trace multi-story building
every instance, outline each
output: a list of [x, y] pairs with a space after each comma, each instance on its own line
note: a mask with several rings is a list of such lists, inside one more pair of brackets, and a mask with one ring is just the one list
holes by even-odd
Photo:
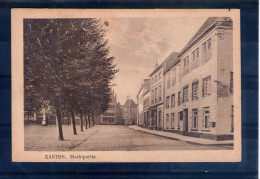
[[150, 90], [151, 100], [149, 119], [149, 123], [148, 125], [150, 129], [162, 130], [163, 128], [163, 76], [163, 63], [160, 65], [159, 66], [156, 62], [155, 66], [155, 70], [149, 75], [150, 79]]
[[178, 55], [178, 58], [173, 59], [173, 63], [164, 71], [165, 77], [165, 113], [164, 130], [170, 130], [192, 136], [208, 138], [219, 140], [232, 139], [234, 129], [233, 120], [233, 32], [232, 19], [223, 17], [212, 17], [207, 19], [201, 27]]
[[143, 84], [142, 82], [141, 87], [137, 95], [137, 124], [138, 126], [142, 126], [144, 125], [144, 121], [143, 106]]
[[115, 93], [114, 94], [114, 89], [111, 93], [110, 97], [110, 101], [108, 105], [108, 109], [100, 116], [100, 124], [117, 124], [117, 118], [116, 116], [117, 112], [116, 114], [117, 108], [117, 101], [116, 103], [117, 97]]
[[149, 127], [150, 115], [150, 110], [149, 110], [151, 102], [150, 97], [151, 97], [150, 90], [150, 81], [148, 81], [147, 87], [149, 87], [145, 90], [143, 90], [143, 106], [144, 122], [144, 127]]
[[180, 88], [181, 88], [180, 84], [181, 78], [181, 69], [180, 60], [176, 54], [167, 64], [164, 70], [165, 81], [164, 84], [164, 102], [165, 100], [164, 107], [165, 114], [164, 119], [164, 130], [167, 131], [173, 131], [178, 132], [178, 128], [179, 130], [180, 128], [181, 123], [179, 122], [178, 117], [176, 111], [177, 107], [180, 103], [180, 94], [178, 93]]
[[127, 125], [135, 125], [137, 122], [137, 104], [128, 96], [126, 101], [123, 107], [123, 113], [122, 117], [123, 115], [124, 124]]
[[150, 99], [151, 99], [149, 111], [149, 120], [148, 125], [150, 129], [163, 130], [164, 122], [164, 105], [164, 77], [163, 73], [166, 66], [171, 60], [173, 58], [178, 54], [176, 52], [172, 52], [159, 66], [156, 62], [155, 69], [149, 76], [150, 76]]
[[[148, 92], [150, 89], [150, 79], [144, 79], [140, 89], [137, 96], [137, 125], [143, 127], [147, 126], [147, 119], [145, 124], [145, 114], [144, 109], [147, 105], [147, 102], [149, 107], [149, 95], [148, 97], [143, 94], [147, 94], [147, 90]], [[148, 112], [148, 110], [145, 111]]]

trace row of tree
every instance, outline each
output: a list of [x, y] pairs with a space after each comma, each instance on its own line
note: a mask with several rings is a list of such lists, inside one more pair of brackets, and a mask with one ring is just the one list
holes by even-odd
[[[77, 134], [75, 122], [75, 114], [79, 115], [81, 125], [83, 122], [83, 116], [87, 115], [90, 120], [90, 115], [97, 116], [101, 114], [107, 109], [110, 96], [110, 82], [118, 71], [113, 63], [114, 57], [109, 55], [109, 51], [108, 42], [105, 38], [105, 31], [102, 26], [101, 21], [93, 18], [87, 19], [25, 19], [24, 23], [24, 104], [25, 110], [30, 114], [37, 111], [46, 106], [51, 106], [57, 118], [57, 123], [59, 131], [58, 139], [63, 141], [62, 122], [62, 117], [70, 115], [72, 122], [73, 130], [75, 135]], [[81, 130], [83, 131], [83, 124]]]

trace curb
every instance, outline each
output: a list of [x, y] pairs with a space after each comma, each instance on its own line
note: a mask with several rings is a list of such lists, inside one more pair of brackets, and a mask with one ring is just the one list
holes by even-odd
[[189, 144], [201, 145], [210, 146], [216, 145], [214, 146], [222, 145], [229, 146], [233, 146], [233, 143], [221, 144], [207, 144], [195, 142], [184, 140], [178, 138], [166, 136], [164, 135], [154, 133], [147, 131], [145, 131], [138, 129], [133, 128], [129, 126], [127, 127], [133, 130], [136, 130], [142, 132], [147, 133], [158, 136], [168, 138], [174, 140], [185, 142]]

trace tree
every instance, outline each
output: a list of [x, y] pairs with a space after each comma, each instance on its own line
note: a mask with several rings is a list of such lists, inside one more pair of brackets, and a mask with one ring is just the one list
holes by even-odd
[[[72, 119], [73, 133], [77, 135], [75, 124], [75, 114], [79, 112], [81, 119], [81, 125], [83, 122], [83, 113], [92, 113], [99, 114], [107, 108], [109, 92], [109, 82], [117, 71], [113, 62], [114, 57], [109, 57], [108, 41], [104, 40], [105, 32], [100, 24], [100, 21], [95, 19], [24, 19], [24, 45], [25, 93], [25, 108], [34, 111], [43, 106], [46, 100], [50, 106], [52, 106], [57, 117], [57, 123], [59, 131], [59, 140], [63, 140], [62, 127], [62, 115], [66, 114], [70, 114]], [[90, 123], [90, 117], [88, 119]]]

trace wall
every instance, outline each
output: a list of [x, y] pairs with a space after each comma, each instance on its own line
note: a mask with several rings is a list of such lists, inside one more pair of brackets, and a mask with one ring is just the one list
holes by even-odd
[[231, 129], [231, 119], [232, 111], [233, 99], [233, 95], [230, 91], [230, 72], [233, 72], [233, 33], [232, 35], [233, 30], [230, 28], [226, 28], [222, 29], [218, 29], [217, 44], [218, 45], [217, 52], [218, 64], [217, 62], [218, 68], [218, 80], [220, 81], [221, 85], [219, 85], [218, 103], [217, 108], [218, 108], [217, 119], [218, 117], [217, 132], [220, 134], [232, 134]]

